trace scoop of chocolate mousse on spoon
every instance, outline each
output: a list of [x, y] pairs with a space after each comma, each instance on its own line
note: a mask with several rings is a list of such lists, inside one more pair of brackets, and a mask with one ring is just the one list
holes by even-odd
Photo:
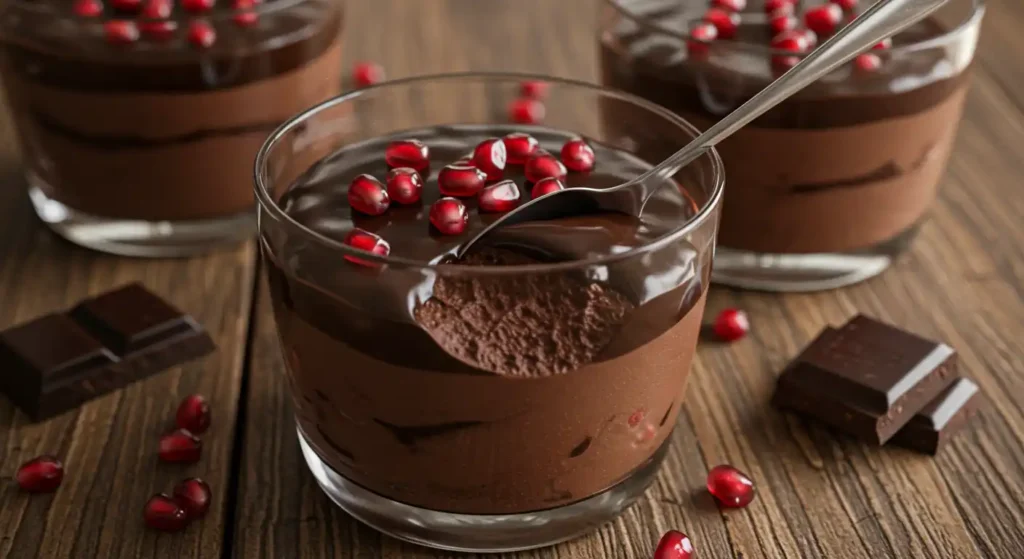
[[657, 189], [684, 167], [706, 153], [718, 143], [797, 92], [875, 45], [923, 19], [949, 0], [880, 0], [768, 86], [652, 170], [626, 183], [608, 189], [576, 188], [555, 191], [535, 199], [511, 211], [495, 221], [460, 247], [456, 256], [462, 257], [479, 241], [497, 229], [524, 222], [554, 219], [603, 212], [616, 212], [641, 217], [646, 203]]

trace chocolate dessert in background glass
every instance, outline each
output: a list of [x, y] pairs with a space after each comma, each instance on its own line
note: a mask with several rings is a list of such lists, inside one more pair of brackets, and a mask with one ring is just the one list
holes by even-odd
[[[860, 281], [883, 271], [910, 242], [933, 201], [953, 144], [968, 84], [968, 77], [984, 10], [981, 0], [952, 0], [938, 12], [795, 95], [718, 146], [729, 175], [713, 280], [744, 288], [784, 291], [828, 289]], [[817, 44], [873, 3], [866, 0], [745, 0], [668, 0], [599, 0], [601, 65], [604, 84], [645, 98], [673, 110], [703, 130], [751, 97]]]
[[[509, 209], [552, 187], [613, 186], [651, 170], [694, 137], [697, 131], [672, 112], [633, 96], [578, 82], [505, 74], [458, 74], [390, 82], [333, 99], [289, 121], [273, 134], [255, 161], [261, 244], [304, 456], [320, 486], [338, 505], [368, 524], [402, 539], [441, 548], [478, 551], [522, 549], [550, 544], [587, 532], [616, 516], [645, 491], [660, 467], [676, 422], [698, 336], [714, 250], [724, 172], [715, 152], [672, 176], [655, 179], [661, 187], [641, 220], [614, 213], [522, 224], [504, 229], [460, 260], [453, 256], [461, 243]], [[526, 79], [547, 79], [546, 120], [529, 125], [509, 123], [506, 109]], [[609, 110], [627, 119], [611, 127], [603, 118]]]
[[20, 139], [30, 197], [38, 216], [59, 234], [80, 245], [115, 253], [136, 256], [176, 256], [206, 251], [218, 245], [248, 238], [255, 233], [255, 205], [252, 193], [252, 160], [269, 133], [297, 112], [341, 92], [340, 30], [343, 15], [338, 0], [6, 0], [0, 3], [0, 70], [9, 107]]

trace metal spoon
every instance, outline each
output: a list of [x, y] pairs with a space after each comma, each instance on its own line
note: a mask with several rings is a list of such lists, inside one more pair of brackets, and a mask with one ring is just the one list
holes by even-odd
[[881, 41], [916, 23], [945, 4], [949, 0], [880, 0], [779, 78], [670, 157], [660, 166], [626, 183], [607, 189], [573, 188], [554, 192], [528, 202], [495, 221], [459, 248], [456, 255], [461, 257], [476, 243], [496, 229], [518, 223], [610, 211], [640, 216], [647, 201], [657, 189], [648, 185], [661, 185], [682, 168], [706, 153], [721, 141], [792, 95]]

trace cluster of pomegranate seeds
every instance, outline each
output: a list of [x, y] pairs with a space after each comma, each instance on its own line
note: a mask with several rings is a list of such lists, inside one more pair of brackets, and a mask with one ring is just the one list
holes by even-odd
[[366, 87], [380, 82], [385, 80], [385, 73], [383, 67], [376, 63], [364, 61], [356, 64], [353, 69], [352, 74], [352, 80], [356, 87]]
[[474, 150], [472, 160], [472, 164], [478, 169], [484, 172], [488, 181], [495, 181], [502, 178], [506, 164], [507, 155], [505, 143], [501, 138], [491, 138], [480, 143]]
[[488, 178], [487, 173], [472, 165], [463, 165], [453, 164], [443, 167], [438, 176], [438, 184], [440, 192], [446, 196], [457, 197], [471, 197], [477, 195], [483, 188]]
[[63, 479], [64, 471], [62, 462], [54, 456], [45, 455], [33, 459], [21, 465], [16, 474], [16, 481], [23, 490], [33, 493], [46, 493], [55, 491], [60, 485]]
[[689, 537], [681, 532], [674, 530], [669, 530], [660, 538], [652, 559], [691, 559], [694, 555], [694, 549]]
[[581, 138], [575, 138], [565, 143], [562, 148], [560, 153], [562, 163], [570, 170], [578, 172], [588, 172], [592, 170], [595, 164], [595, 154], [593, 148]]
[[390, 206], [390, 198], [384, 184], [374, 177], [367, 174], [363, 174], [354, 178], [350, 184], [347, 195], [350, 206], [355, 210], [363, 214], [374, 216], [382, 215]]
[[480, 210], [486, 212], [505, 212], [511, 210], [518, 204], [521, 194], [519, 189], [513, 180], [507, 179], [487, 186], [481, 191], [478, 198], [478, 202]]
[[429, 214], [429, 219], [432, 226], [440, 233], [446, 235], [458, 235], [464, 232], [468, 225], [468, 214], [467, 209], [463, 202], [453, 197], [443, 197], [436, 201], [431, 207]]
[[731, 342], [736, 341], [744, 337], [750, 331], [750, 323], [746, 313], [741, 310], [730, 308], [722, 311], [716, 317], [712, 327], [714, 333], [717, 338], [724, 341]]
[[741, 471], [729, 465], [720, 465], [711, 469], [707, 477], [707, 489], [720, 505], [727, 508], [741, 508], [747, 506], [753, 499], [755, 495], [755, 488], [751, 479]]
[[514, 100], [509, 107], [509, 120], [515, 123], [522, 124], [535, 124], [543, 121], [546, 113], [546, 109], [543, 103], [536, 99], [523, 97]]
[[194, 394], [187, 397], [180, 403], [176, 413], [176, 424], [179, 428], [187, 430], [194, 434], [202, 434], [210, 427], [211, 419], [210, 406], [204, 397], [198, 394]]
[[426, 174], [430, 166], [428, 146], [417, 140], [413, 139], [407, 139], [390, 142], [385, 151], [385, 162], [390, 168], [409, 167], [422, 174]]
[[506, 164], [521, 165], [526, 163], [533, 154], [537, 151], [539, 144], [537, 140], [528, 134], [522, 133], [510, 133], [503, 138], [506, 152]]
[[567, 174], [567, 170], [564, 164], [551, 154], [546, 151], [538, 149], [532, 157], [526, 163], [524, 169], [525, 176], [528, 181], [535, 184], [539, 181], [546, 178], [555, 178], [561, 180], [565, 178]]
[[415, 170], [409, 167], [399, 167], [391, 170], [387, 176], [386, 185], [386, 191], [389, 197], [395, 202], [400, 204], [409, 205], [419, 202], [421, 198], [423, 186], [423, 180], [420, 174]]
[[531, 191], [531, 198], [536, 198], [558, 191], [563, 190], [566, 188], [559, 178], [549, 177], [540, 180], [535, 183]]

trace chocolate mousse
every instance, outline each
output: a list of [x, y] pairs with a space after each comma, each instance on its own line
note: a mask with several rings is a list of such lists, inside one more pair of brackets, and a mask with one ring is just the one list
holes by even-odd
[[74, 210], [102, 218], [176, 222], [234, 216], [252, 212], [252, 161], [263, 140], [275, 127], [295, 113], [340, 92], [340, 43], [341, 9], [335, 0], [239, 0], [217, 2], [202, 0], [76, 0], [10, 0], [0, 5], [0, 69], [21, 142], [30, 185]]
[[[626, 215], [601, 214], [509, 226], [459, 261], [453, 256], [459, 245], [501, 214], [483, 211], [474, 195], [459, 199], [466, 219], [462, 230], [432, 225], [431, 208], [457, 202], [441, 195], [437, 177], [445, 166], [468, 156], [487, 139], [525, 130], [553, 155], [573, 136], [564, 132], [533, 127], [523, 130], [456, 126], [413, 131], [349, 146], [324, 159], [291, 185], [278, 202], [288, 216], [317, 234], [389, 257], [388, 263], [340, 254], [300, 235], [281, 244], [263, 237], [274, 308], [296, 405], [299, 431], [323, 462], [338, 474], [386, 498], [427, 509], [466, 514], [512, 514], [555, 508], [595, 496], [662, 460], [680, 408], [699, 331], [710, 270], [711, 246], [695, 246], [677, 234], [704, 200], [685, 186], [661, 189], [642, 221]], [[384, 155], [390, 142], [408, 138], [421, 141], [430, 155], [419, 203], [390, 205], [381, 215], [369, 216], [351, 207], [349, 186], [388, 176]], [[651, 168], [643, 159], [591, 141], [596, 163], [591, 172], [566, 172], [564, 186], [614, 186]], [[511, 180], [524, 201], [531, 195], [522, 164], [509, 164], [502, 170], [487, 165], [491, 186]]]
[[[973, 48], [955, 44], [950, 27], [933, 18], [916, 25], [792, 97], [718, 146], [728, 174], [728, 193], [725, 198], [720, 236], [721, 246], [760, 253], [830, 253], [869, 250], [896, 252], [904, 245], [934, 199], [955, 135], [967, 87], [967, 74]], [[764, 0], [750, 0], [742, 12], [731, 14], [710, 8], [705, 0], [607, 0], [601, 44], [603, 83], [633, 93], [672, 109], [698, 127], [706, 128], [753, 96], [816, 44], [872, 3], [867, 1], [845, 14], [838, 5], [819, 2], [772, 2], [784, 12], [766, 15]], [[808, 32], [804, 24], [817, 29], [817, 35]]]

